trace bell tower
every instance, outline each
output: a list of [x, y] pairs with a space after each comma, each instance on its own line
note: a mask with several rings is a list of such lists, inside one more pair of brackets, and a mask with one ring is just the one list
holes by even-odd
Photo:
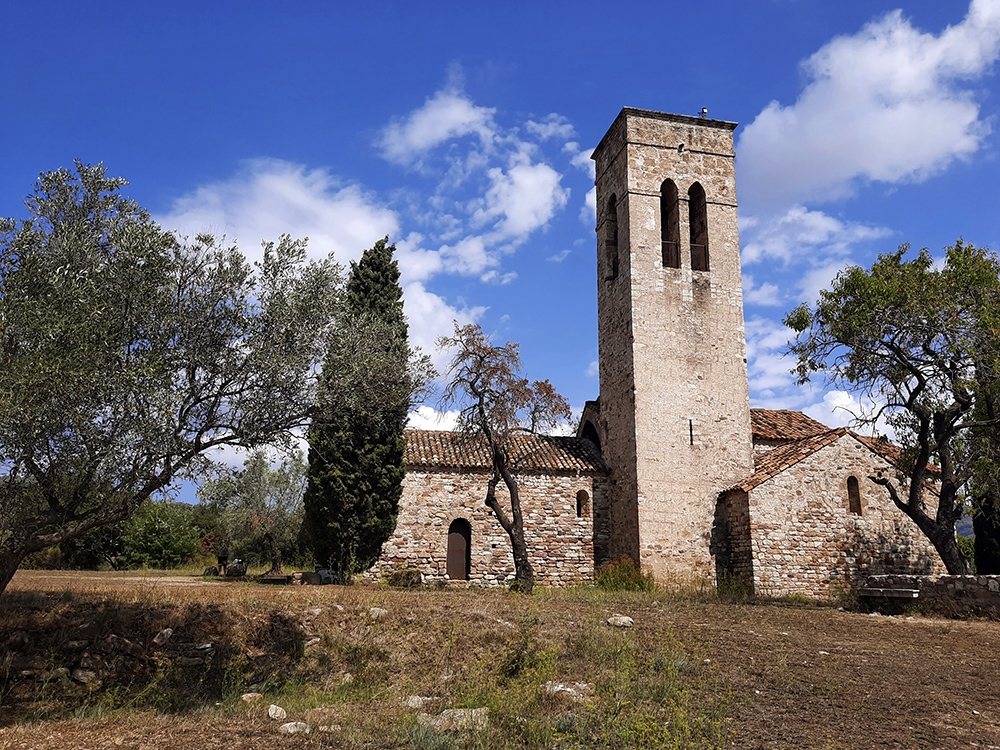
[[610, 557], [630, 556], [663, 581], [715, 576], [709, 545], [718, 492], [748, 476], [753, 468], [734, 163], [733, 133], [736, 123], [624, 107], [595, 150], [597, 207], [600, 416], [603, 455], [611, 470], [610, 507]]

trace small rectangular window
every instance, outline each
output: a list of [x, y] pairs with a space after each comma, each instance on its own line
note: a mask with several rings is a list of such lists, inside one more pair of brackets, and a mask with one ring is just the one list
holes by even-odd
[[849, 504], [849, 511], [853, 514], [858, 515], [862, 515], [862, 508], [861, 503], [859, 481], [855, 476], [849, 476], [847, 480], [847, 484]]

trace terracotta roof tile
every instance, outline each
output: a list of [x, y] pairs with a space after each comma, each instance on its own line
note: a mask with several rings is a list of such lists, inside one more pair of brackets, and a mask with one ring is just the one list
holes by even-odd
[[[881, 456], [898, 469], [900, 469], [905, 473], [909, 473], [909, 468], [903, 466], [903, 452], [901, 448], [893, 443], [882, 437], [872, 437], [859, 435], [852, 432], [851, 434], [875, 453]], [[927, 470], [932, 476], [936, 476], [940, 474], [940, 468], [932, 464], [928, 464]]]
[[[901, 462], [902, 449], [884, 439], [861, 436], [844, 428], [837, 428], [774, 448], [756, 457], [756, 468], [754, 473], [726, 490], [751, 490], [814, 453], [831, 444], [844, 435], [850, 435], [860, 443], [898, 468]], [[940, 473], [938, 467], [928, 465], [932, 474]]]
[[[595, 446], [589, 440], [575, 437], [557, 437], [526, 434], [515, 435], [514, 461], [518, 471], [530, 473], [556, 472], [561, 473], [607, 473], [607, 468]], [[434, 467], [456, 469], [488, 469], [490, 465], [487, 447], [482, 439], [451, 431], [407, 430], [406, 462], [409, 467]]]
[[753, 474], [728, 489], [732, 490], [739, 489], [745, 491], [749, 491], [821, 449], [831, 444], [849, 432], [844, 428], [837, 428], [784, 445], [765, 452], [756, 459], [757, 467]]
[[751, 423], [754, 440], [797, 440], [827, 432], [830, 428], [799, 411], [785, 410], [751, 409]]

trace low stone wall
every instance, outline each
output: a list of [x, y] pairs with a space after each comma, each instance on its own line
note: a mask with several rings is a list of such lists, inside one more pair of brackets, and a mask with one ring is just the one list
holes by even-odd
[[[865, 579], [864, 588], [897, 590], [904, 589], [914, 589], [919, 591], [918, 599], [912, 600], [924, 610], [953, 616], [971, 615], [985, 615], [1000, 618], [1000, 576], [963, 576], [943, 575], [923, 576], [901, 575], [872, 575]], [[877, 605], [881, 597], [864, 597]]]

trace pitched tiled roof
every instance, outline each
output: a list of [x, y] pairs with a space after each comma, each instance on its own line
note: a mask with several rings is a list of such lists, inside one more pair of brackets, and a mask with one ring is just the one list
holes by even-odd
[[[898, 446], [881, 437], [872, 437], [864, 436], [853, 433], [851, 434], [872, 451], [881, 456], [891, 463], [896, 468], [901, 470], [905, 473], [909, 473], [909, 468], [903, 466], [903, 450]], [[940, 475], [940, 468], [928, 463], [928, 472], [933, 476]]]
[[757, 466], [755, 472], [743, 480], [729, 488], [749, 491], [821, 449], [831, 444], [849, 432], [844, 428], [837, 428], [781, 446], [765, 452], [756, 459]]
[[[728, 489], [751, 490], [814, 453], [831, 444], [844, 435], [850, 435], [874, 453], [880, 456], [898, 468], [901, 461], [902, 451], [899, 447], [881, 438], [865, 437], [843, 428], [837, 428], [774, 448], [755, 457], [756, 467], [754, 473]], [[931, 474], [940, 473], [938, 467], [928, 465]]]
[[797, 440], [827, 432], [829, 428], [801, 412], [787, 410], [751, 409], [751, 423], [754, 440]]
[[[607, 473], [607, 468], [595, 446], [589, 440], [575, 437], [557, 437], [526, 434], [519, 434], [514, 437], [515, 445], [512, 456], [518, 471], [533, 473], [555, 472], [560, 473]], [[490, 464], [487, 446], [481, 438], [471, 437], [459, 432], [420, 430], [406, 430], [406, 464], [410, 467], [431, 467], [455, 469], [488, 469]]]

